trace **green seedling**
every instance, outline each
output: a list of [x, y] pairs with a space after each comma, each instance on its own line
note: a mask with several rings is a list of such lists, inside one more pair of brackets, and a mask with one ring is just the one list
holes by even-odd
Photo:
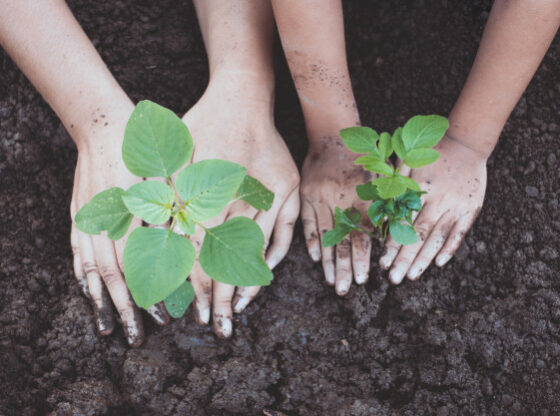
[[187, 279], [195, 261], [195, 249], [189, 238], [200, 227], [205, 233], [199, 256], [201, 268], [214, 280], [236, 286], [269, 285], [273, 276], [264, 259], [264, 236], [259, 226], [247, 217], [235, 217], [215, 227], [207, 228], [202, 223], [219, 215], [228, 204], [241, 199], [259, 210], [269, 210], [275, 195], [246, 172], [246, 168], [238, 164], [222, 160], [205, 160], [187, 165], [172, 180], [172, 175], [192, 159], [193, 141], [186, 125], [171, 111], [150, 101], [142, 101], [136, 107], [127, 123], [122, 149], [123, 162], [131, 173], [142, 178], [160, 178], [155, 180], [145, 180], [125, 190], [115, 187], [96, 194], [75, 216], [76, 227], [85, 233], [96, 234], [106, 231], [109, 239], [118, 240], [126, 234], [134, 216], [157, 228], [142, 226], [133, 230], [128, 237], [124, 252], [124, 273], [127, 285], [136, 304], [144, 309], [162, 301], [173, 318], [182, 316], [194, 298], [193, 288]]
[[[435, 162], [440, 154], [432, 148], [441, 140], [449, 126], [447, 119], [437, 115], [413, 116], [403, 127], [398, 127], [392, 135], [386, 132], [380, 134], [368, 127], [353, 127], [341, 130], [340, 134], [346, 146], [352, 151], [364, 155], [355, 159], [355, 164], [360, 165], [365, 169], [378, 175], [374, 180], [357, 186], [356, 190], [360, 199], [372, 202], [368, 209], [367, 214], [373, 226], [379, 229], [381, 237], [385, 239], [389, 233], [396, 242], [403, 245], [414, 244], [417, 240], [417, 233], [413, 226], [412, 214], [421, 210], [422, 206], [420, 196], [424, 193], [416, 181], [399, 173], [401, 164], [414, 168], [419, 168]], [[342, 210], [336, 206], [334, 217], [334, 228], [323, 235], [323, 246], [328, 247], [340, 243], [346, 235], [355, 230], [375, 236], [363, 226], [361, 213], [353, 207]], [[395, 167], [390, 160], [394, 152], [400, 161], [399, 167]]]

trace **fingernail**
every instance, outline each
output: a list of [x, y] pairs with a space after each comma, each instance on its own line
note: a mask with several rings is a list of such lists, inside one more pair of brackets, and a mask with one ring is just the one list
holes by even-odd
[[339, 296], [343, 296], [347, 294], [349, 290], [349, 286], [350, 286], [346, 281], [342, 281], [336, 284], [336, 292]]
[[128, 325], [126, 326], [125, 327], [125, 335], [127, 339], [128, 344], [132, 347], [137, 347], [139, 346], [143, 343], [144, 337], [142, 332], [137, 325]]
[[451, 257], [447, 254], [443, 254], [437, 258], [436, 261], [437, 266], [440, 267], [444, 266], [450, 259]]
[[366, 283], [369, 277], [367, 273], [361, 272], [356, 274], [355, 279], [357, 284], [362, 285]]
[[161, 306], [157, 305], [153, 305], [147, 309], [147, 311], [158, 325], [165, 325], [169, 323], [170, 321], [170, 317]]
[[335, 282], [335, 275], [334, 266], [329, 264], [330, 265], [324, 266], [323, 265], [324, 270], [325, 278], [328, 285], [333, 286], [334, 286]]
[[105, 336], [111, 334], [114, 329], [114, 321], [113, 314], [111, 308], [109, 304], [107, 304], [107, 299], [102, 298], [102, 304], [99, 308], [96, 303], [92, 302], [93, 304], [94, 314], [97, 327], [101, 335]]
[[387, 270], [390, 266], [390, 260], [386, 255], [385, 257], [381, 257], [379, 263], [380, 267], [384, 270]]
[[407, 274], [408, 279], [412, 281], [417, 280], [420, 274], [420, 271], [416, 269], [415, 270], [409, 271], [408, 276]]
[[249, 302], [249, 299], [244, 297], [238, 300], [234, 307], [234, 312], [236, 313], [240, 313], [245, 309]]
[[206, 307], [201, 310], [201, 309], [197, 307], [199, 322], [200, 323], [203, 325], [207, 325], [209, 322], [210, 316], [210, 312], [209, 308]]
[[319, 251], [315, 250], [311, 250], [310, 252], [309, 250], [309, 254], [313, 262], [318, 262], [320, 259], [320, 255]]
[[232, 332], [232, 323], [231, 319], [228, 318], [223, 316], [216, 316], [215, 319], [215, 326], [216, 334], [220, 337], [224, 338], [228, 338], [231, 336]]
[[389, 278], [393, 284], [400, 284], [403, 278], [403, 274], [400, 269], [396, 268], [393, 268], [389, 274]]

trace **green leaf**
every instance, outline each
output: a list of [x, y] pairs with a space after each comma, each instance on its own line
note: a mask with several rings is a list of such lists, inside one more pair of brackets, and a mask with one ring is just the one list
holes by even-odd
[[436, 145], [441, 139], [449, 127], [449, 123], [446, 118], [438, 115], [417, 115], [408, 120], [403, 129], [402, 134], [403, 142], [407, 151], [414, 149], [425, 148], [430, 148]]
[[393, 152], [393, 149], [391, 143], [391, 136], [388, 132], [383, 132], [380, 136], [379, 143], [378, 145], [380, 153], [384, 160], [386, 160], [390, 157]]
[[391, 141], [392, 147], [399, 158], [402, 160], [406, 157], [406, 150], [402, 140], [402, 127], [398, 127], [393, 134]]
[[174, 200], [174, 193], [171, 187], [164, 183], [156, 181], [144, 181], [134, 185], [127, 190], [122, 197], [124, 203], [130, 212], [144, 221], [154, 225], [159, 225], [165, 223], [169, 218], [172, 211]]
[[132, 296], [137, 305], [143, 308], [147, 308], [163, 300], [182, 284], [190, 273], [195, 259], [195, 248], [189, 240], [165, 229], [138, 227], [128, 237], [124, 252], [124, 270], [126, 282]]
[[274, 198], [274, 194], [259, 181], [255, 178], [246, 174], [242, 182], [237, 191], [236, 198], [241, 199], [248, 203], [256, 209], [267, 211], [271, 208]]
[[420, 195], [423, 193], [412, 190], [408, 190], [403, 194], [396, 198], [397, 202], [404, 205], [411, 210], [419, 211], [422, 207]]
[[359, 185], [356, 186], [356, 191], [358, 195], [359, 198], [366, 201], [380, 199], [380, 197], [378, 193], [377, 188], [372, 182], [367, 182], [367, 183]]
[[409, 245], [414, 243], [417, 241], [417, 237], [416, 232], [412, 226], [394, 221], [390, 223], [389, 228], [390, 233], [392, 237], [398, 244], [405, 245]]
[[95, 235], [99, 234], [103, 231], [108, 231], [108, 237], [113, 240], [117, 240], [123, 237], [127, 231], [134, 216], [129, 212], [122, 199], [124, 192], [121, 188], [114, 187], [101, 192], [97, 194], [85, 205], [79, 210], [75, 217], [75, 222], [78, 229], [86, 233]]
[[165, 298], [164, 303], [167, 310], [171, 317], [175, 318], [179, 318], [183, 316], [185, 312], [194, 299], [195, 295], [194, 290], [192, 286], [189, 281], [185, 281], [168, 296]]
[[323, 247], [330, 247], [340, 243], [344, 238], [347, 235], [352, 231], [352, 229], [341, 225], [328, 231], [323, 235], [322, 242]]
[[220, 282], [236, 286], [258, 286], [269, 285], [273, 277], [272, 273], [266, 263], [263, 255], [264, 245], [264, 236], [259, 226], [253, 221], [245, 217], [235, 217], [220, 225], [206, 230], [206, 234], [199, 255], [200, 266], [213, 279]]
[[385, 217], [385, 213], [383, 210], [384, 205], [384, 201], [375, 201], [368, 209], [368, 216], [372, 222], [376, 227], [380, 225], [384, 222]]
[[177, 213], [176, 219], [177, 217], [177, 224], [180, 230], [187, 235], [193, 235], [195, 232], [195, 224], [192, 219], [189, 218], [183, 210], [182, 210]]
[[428, 165], [434, 162], [439, 158], [439, 154], [436, 150], [425, 148], [423, 149], [415, 149], [408, 152], [404, 161], [406, 165], [412, 168], [419, 168], [423, 166]]
[[375, 156], [368, 155], [357, 158], [354, 163], [357, 165], [363, 165], [365, 169], [376, 173], [383, 174], [388, 176], [392, 176], [394, 172], [393, 168], [387, 164], [384, 160], [378, 158]]
[[179, 173], [175, 184], [178, 192], [183, 202], [186, 203], [186, 210], [193, 220], [202, 222], [217, 216], [232, 199], [237, 190], [240, 186], [245, 176], [246, 170], [243, 166], [232, 162], [215, 159], [210, 159], [197, 162], [188, 166]]
[[125, 164], [130, 172], [139, 177], [168, 177], [189, 161], [193, 150], [193, 142], [188, 129], [182, 120], [171, 111], [150, 101], [146, 100], [138, 103], [127, 124], [122, 149], [122, 156]]
[[411, 178], [407, 176], [399, 175], [395, 175], [396, 178], [404, 185], [409, 189], [411, 189], [415, 191], [421, 191], [420, 187], [416, 181], [415, 181]]
[[340, 130], [340, 135], [344, 142], [347, 148], [356, 153], [371, 153], [377, 155], [381, 158], [378, 150], [376, 144], [379, 138], [379, 136], [376, 131], [368, 127], [352, 127]]
[[406, 191], [406, 187], [398, 178], [393, 176], [394, 177], [380, 177], [375, 179], [373, 183], [377, 186], [378, 193], [382, 199], [389, 199], [401, 194]]
[[335, 226], [341, 224], [349, 227], [354, 229], [359, 228], [361, 221], [361, 214], [356, 208], [352, 207], [348, 208], [343, 211], [339, 208], [335, 206], [335, 215], [334, 213]]

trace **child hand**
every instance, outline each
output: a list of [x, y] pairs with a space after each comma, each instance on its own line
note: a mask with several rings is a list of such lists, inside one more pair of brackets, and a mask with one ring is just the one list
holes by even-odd
[[[348, 292], [353, 279], [359, 284], [366, 283], [369, 276], [371, 245], [371, 238], [365, 234], [356, 232], [347, 237], [335, 247], [322, 247], [322, 235], [333, 228], [333, 214], [336, 207], [346, 208], [355, 206], [361, 213], [363, 219], [367, 219], [367, 204], [358, 198], [354, 187], [371, 179], [371, 174], [353, 163], [357, 155], [347, 150], [339, 137], [323, 137], [320, 142], [313, 142], [304, 163], [302, 173], [301, 196], [302, 204], [301, 213], [308, 252], [313, 261], [322, 261], [325, 278], [328, 284], [335, 286], [336, 293], [342, 296]], [[364, 228], [369, 227], [364, 220]]]
[[389, 236], [386, 243], [385, 251], [379, 261], [380, 267], [386, 270], [390, 268], [389, 279], [394, 284], [400, 284], [406, 275], [411, 280], [417, 280], [434, 258], [437, 266], [441, 267], [447, 263], [458, 249], [464, 237], [476, 218], [482, 206], [486, 187], [486, 158], [458, 141], [446, 135], [435, 148], [441, 153], [436, 163], [411, 171], [404, 166], [400, 173], [406, 174], [405, 168], [409, 171], [411, 176], [427, 194], [422, 195], [423, 207], [413, 223], [418, 235], [417, 243], [406, 246], [400, 246]]

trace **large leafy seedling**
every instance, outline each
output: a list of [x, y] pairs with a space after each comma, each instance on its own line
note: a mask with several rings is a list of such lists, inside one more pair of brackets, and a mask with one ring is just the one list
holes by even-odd
[[187, 165], [173, 180], [172, 175], [192, 159], [193, 141], [186, 125], [171, 111], [150, 101], [141, 101], [136, 107], [127, 123], [122, 149], [123, 162], [131, 173], [142, 178], [161, 178], [154, 180], [144, 180], [126, 190], [115, 187], [96, 194], [75, 216], [76, 227], [85, 233], [96, 234], [106, 231], [109, 239], [118, 240], [126, 234], [134, 216], [157, 228], [142, 226], [133, 230], [128, 237], [124, 252], [124, 272], [127, 285], [136, 304], [145, 309], [163, 300], [171, 316], [176, 317], [182, 316], [194, 298], [193, 288], [187, 279], [195, 261], [195, 249], [189, 238], [199, 226], [205, 233], [198, 259], [203, 270], [214, 280], [236, 286], [269, 285], [273, 276], [264, 259], [264, 236], [259, 226], [247, 217], [235, 217], [215, 227], [207, 228], [202, 223], [219, 215], [228, 204], [241, 199], [259, 210], [269, 210], [275, 195], [246, 172], [246, 168], [238, 164], [222, 160], [205, 160]]
[[[378, 175], [374, 180], [357, 186], [356, 190], [360, 199], [371, 202], [367, 214], [374, 227], [378, 228], [382, 238], [386, 239], [388, 232], [396, 242], [403, 245], [414, 244], [417, 240], [417, 233], [413, 226], [412, 214], [421, 210], [422, 206], [420, 196], [424, 193], [416, 181], [399, 173], [401, 164], [414, 168], [419, 168], [435, 162], [440, 154], [432, 148], [441, 140], [449, 126], [448, 119], [437, 115], [419, 115], [413, 117], [402, 127], [398, 127], [392, 135], [386, 132], [380, 134], [368, 127], [352, 127], [341, 130], [340, 134], [346, 146], [352, 151], [364, 155], [357, 158], [354, 163]], [[355, 230], [366, 233], [373, 237], [372, 233], [363, 227], [361, 213], [353, 207], [344, 210], [335, 207], [334, 228], [323, 235], [323, 246], [328, 247], [340, 243], [346, 235]], [[394, 152], [400, 161], [399, 168], [392, 164], [390, 159]]]

